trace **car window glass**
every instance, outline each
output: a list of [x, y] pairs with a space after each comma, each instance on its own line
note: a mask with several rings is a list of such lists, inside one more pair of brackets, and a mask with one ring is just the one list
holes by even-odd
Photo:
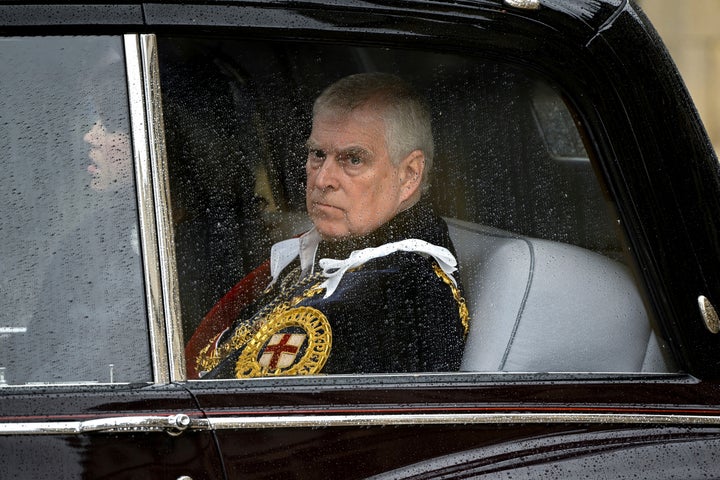
[[435, 150], [429, 199], [437, 212], [447, 221], [460, 265], [460, 274], [471, 319], [461, 371], [612, 371], [617, 372], [664, 371], [673, 367], [635, 280], [613, 207], [561, 91], [552, 81], [512, 64], [473, 57], [409, 50], [215, 39], [160, 38], [159, 51], [183, 331], [186, 342], [219, 299], [242, 279], [256, 280], [254, 269], [267, 260], [271, 244], [305, 231], [311, 226], [305, 211], [305, 144], [310, 133], [313, 99], [336, 79], [356, 72], [377, 71], [397, 74], [412, 83], [426, 98], [432, 112]]
[[0, 363], [8, 384], [79, 382], [137, 382], [151, 380], [148, 336], [138, 235], [138, 224], [133, 175], [124, 56], [120, 37], [31, 37], [0, 39], [0, 82], [3, 93], [0, 103], [0, 197], [0, 230], [3, 240], [0, 246], [0, 289], [4, 308], [0, 316]]

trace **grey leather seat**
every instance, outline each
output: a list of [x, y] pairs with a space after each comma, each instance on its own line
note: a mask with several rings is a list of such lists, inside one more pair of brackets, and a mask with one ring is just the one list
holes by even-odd
[[668, 370], [661, 348], [652, 329], [642, 300], [630, 273], [625, 266], [609, 258], [576, 246], [545, 240], [528, 238], [485, 226], [449, 219], [450, 234], [456, 248], [471, 319], [471, 325], [461, 369], [467, 371], [559, 372], [631, 372]]

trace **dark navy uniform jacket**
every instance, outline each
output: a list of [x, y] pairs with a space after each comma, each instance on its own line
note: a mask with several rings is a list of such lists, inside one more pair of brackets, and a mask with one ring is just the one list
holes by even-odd
[[[372, 259], [346, 272], [333, 292], [326, 299], [323, 275], [299, 276], [299, 261], [292, 262], [269, 291], [246, 309], [232, 326], [210, 342], [197, 358], [198, 369], [206, 372], [202, 378], [237, 378], [272, 375], [457, 371], [460, 364], [468, 322], [467, 312], [458, 282], [440, 268], [434, 257], [411, 251], [396, 251], [387, 255]], [[454, 252], [445, 222], [434, 214], [428, 203], [420, 202], [369, 235], [345, 241], [320, 243], [315, 258], [345, 259], [354, 251], [409, 239], [418, 239]]]

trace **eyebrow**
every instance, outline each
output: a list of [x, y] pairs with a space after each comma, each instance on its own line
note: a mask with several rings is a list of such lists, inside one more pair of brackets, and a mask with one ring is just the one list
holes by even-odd
[[[355, 154], [372, 155], [372, 151], [362, 146], [358, 145], [351, 145], [338, 151], [331, 151], [337, 155], [348, 154]], [[327, 150], [322, 148], [320, 144], [309, 138], [305, 143], [305, 147], [309, 150]]]
[[357, 145], [353, 145], [339, 151], [337, 155], [344, 155], [351, 154], [363, 156], [372, 156], [372, 152], [365, 148]]

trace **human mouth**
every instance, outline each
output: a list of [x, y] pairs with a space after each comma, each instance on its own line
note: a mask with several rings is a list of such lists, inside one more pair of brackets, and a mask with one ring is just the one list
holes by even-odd
[[341, 208], [327, 203], [319, 202], [312, 202], [313, 210], [317, 211], [330, 213], [331, 212], [336, 213], [343, 210]]

